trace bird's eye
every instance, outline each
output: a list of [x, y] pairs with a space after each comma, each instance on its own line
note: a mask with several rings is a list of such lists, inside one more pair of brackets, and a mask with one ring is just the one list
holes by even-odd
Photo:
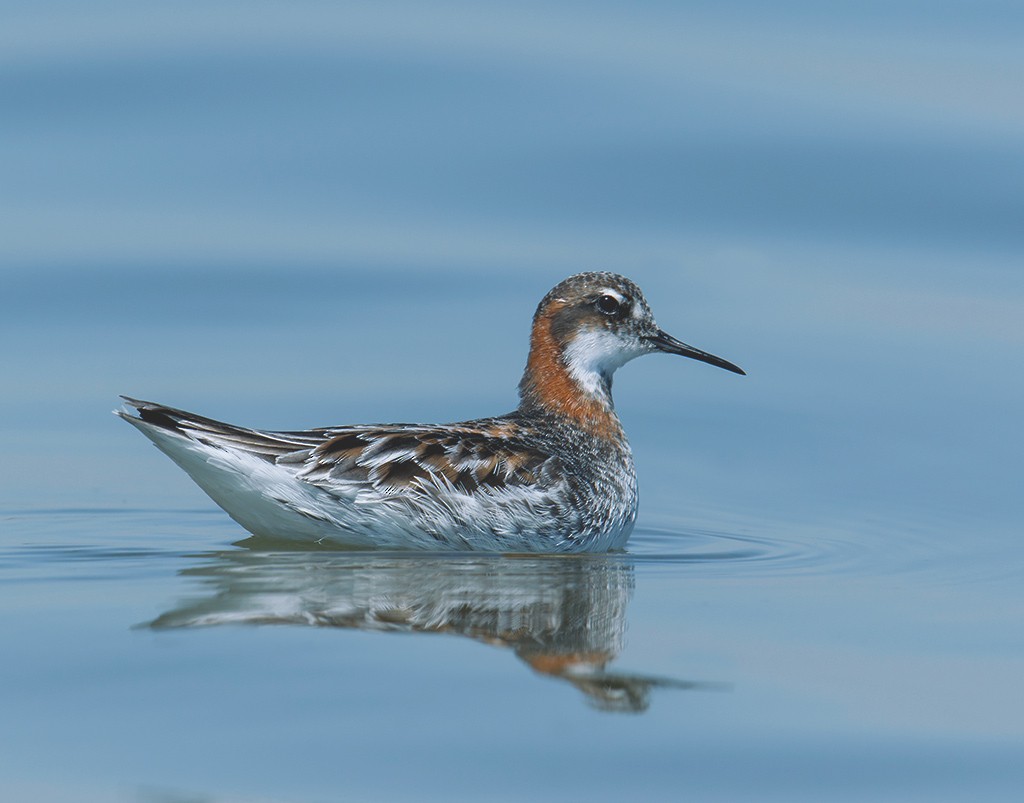
[[596, 302], [597, 308], [603, 313], [610, 316], [617, 314], [620, 309], [620, 301], [613, 296], [606, 294], [600, 296]]

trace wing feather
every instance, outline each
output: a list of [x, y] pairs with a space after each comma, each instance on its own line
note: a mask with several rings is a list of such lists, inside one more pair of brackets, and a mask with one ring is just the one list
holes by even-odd
[[[428, 493], [440, 483], [447, 488], [465, 493], [506, 490], [533, 484], [539, 475], [555, 471], [554, 457], [527, 442], [510, 422], [502, 422], [505, 431], [498, 432], [494, 418], [473, 426], [467, 424], [454, 428], [405, 425], [345, 429], [308, 452], [301, 476], [307, 481], [329, 489], [331, 482], [364, 482], [384, 493]], [[484, 430], [484, 422], [491, 428], [491, 435]]]
[[156, 403], [125, 398], [143, 420], [217, 448], [245, 452], [292, 471], [298, 479], [333, 494], [366, 503], [399, 497], [445, 507], [447, 494], [480, 495], [497, 499], [526, 493], [522, 503], [543, 508], [553, 503], [535, 488], [538, 483], [550, 489], [561, 472], [559, 458], [540, 448], [530, 428], [508, 416], [445, 426], [401, 424], [325, 428], [299, 431], [264, 431], [236, 426]]

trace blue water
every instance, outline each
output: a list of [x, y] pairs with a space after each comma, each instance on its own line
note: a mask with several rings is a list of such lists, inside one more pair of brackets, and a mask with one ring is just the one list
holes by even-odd
[[[1003, 2], [589, 4], [217, 3], [0, 3], [0, 371], [0, 796], [3, 800], [177, 802], [385, 800], [1018, 800], [1024, 779], [1024, 498], [1024, 273], [1024, 107], [1020, 103], [1022, 8]], [[296, 551], [251, 541], [172, 464], [110, 412], [122, 392], [243, 424], [274, 429], [374, 421], [451, 421], [512, 409], [534, 305], [563, 276], [586, 269], [614, 269], [637, 280], [666, 331], [742, 365], [747, 378], [665, 356], [641, 359], [617, 373], [615, 395], [641, 474], [641, 518], [626, 555], [546, 559]]]

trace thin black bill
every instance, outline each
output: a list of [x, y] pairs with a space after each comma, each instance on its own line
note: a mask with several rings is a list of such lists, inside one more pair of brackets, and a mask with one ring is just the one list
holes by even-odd
[[744, 371], [733, 363], [679, 341], [660, 329], [656, 335], [647, 339], [650, 343], [662, 352], [684, 356], [716, 366], [741, 375], [745, 375]]

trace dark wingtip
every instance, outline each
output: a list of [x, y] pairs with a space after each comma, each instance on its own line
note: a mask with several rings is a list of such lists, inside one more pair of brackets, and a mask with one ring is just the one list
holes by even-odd
[[119, 396], [126, 404], [137, 412], [137, 417], [132, 415], [130, 411], [123, 409], [113, 411], [118, 415], [130, 421], [142, 421], [164, 429], [176, 431], [181, 431], [178, 420], [170, 413], [177, 412], [158, 404], [122, 395]]

